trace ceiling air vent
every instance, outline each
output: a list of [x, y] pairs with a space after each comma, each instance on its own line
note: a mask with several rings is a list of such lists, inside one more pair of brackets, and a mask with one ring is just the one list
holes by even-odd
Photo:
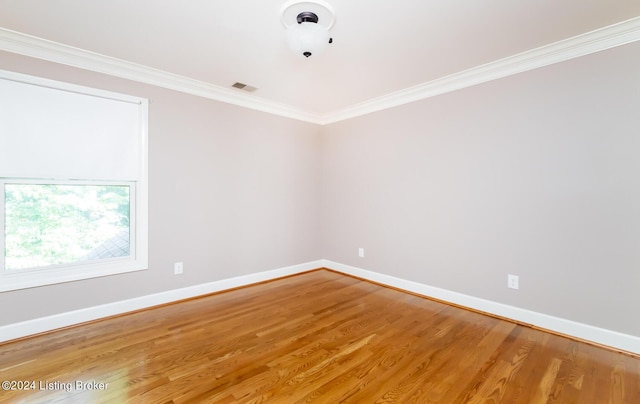
[[235, 82], [231, 87], [239, 89], [245, 91], [249, 92], [253, 92], [257, 90], [257, 88], [243, 83], [237, 82]]

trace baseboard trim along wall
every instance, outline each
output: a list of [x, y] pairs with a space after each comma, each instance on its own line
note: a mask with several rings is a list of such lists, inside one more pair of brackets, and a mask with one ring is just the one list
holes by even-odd
[[86, 322], [186, 299], [292, 275], [319, 268], [324, 268], [384, 285], [500, 317], [539, 328], [630, 353], [640, 356], [640, 337], [625, 334], [500, 303], [455, 292], [327, 260], [319, 260], [301, 264], [217, 281], [87, 308], [3, 326], [0, 326], [0, 343]]
[[616, 349], [640, 356], [640, 337], [630, 335], [536, 312], [447, 290], [359, 268], [325, 260], [324, 267], [335, 271], [381, 284], [471, 309], [511, 320], [545, 330]]
[[173, 302], [253, 284], [299, 273], [323, 267], [325, 261], [319, 260], [306, 263], [221, 280], [207, 283], [168, 291], [140, 297], [72, 311], [26, 321], [7, 325], [0, 327], [0, 343], [86, 322]]

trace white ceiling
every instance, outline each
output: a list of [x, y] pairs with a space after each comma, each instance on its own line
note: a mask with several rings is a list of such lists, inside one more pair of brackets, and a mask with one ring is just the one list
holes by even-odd
[[172, 0], [0, 0], [0, 27], [117, 58], [226, 88], [238, 81], [259, 88], [250, 96], [286, 105], [317, 115], [325, 115], [344, 108], [532, 49], [640, 16], [640, 0], [394, 0], [326, 0], [335, 9], [336, 21], [331, 31], [334, 42], [324, 54], [307, 59], [288, 50], [279, 11], [286, 0]]

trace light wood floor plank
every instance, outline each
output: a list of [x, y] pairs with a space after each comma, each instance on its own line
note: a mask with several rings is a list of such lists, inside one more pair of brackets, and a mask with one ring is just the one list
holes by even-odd
[[[0, 345], [0, 380], [35, 381], [36, 390], [0, 390], [0, 402], [121, 403], [467, 403], [640, 403], [640, 358], [601, 348], [328, 271], [316, 271], [104, 320]], [[76, 389], [76, 381], [109, 384], [105, 390]], [[40, 388], [40, 383], [58, 383], [58, 388]]]

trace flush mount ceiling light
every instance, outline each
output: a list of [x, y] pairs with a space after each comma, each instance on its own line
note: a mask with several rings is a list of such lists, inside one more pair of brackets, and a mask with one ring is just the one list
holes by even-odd
[[332, 7], [323, 1], [290, 1], [284, 4], [281, 10], [281, 20], [287, 31], [287, 41], [291, 49], [296, 53], [308, 57], [320, 54], [332, 40], [329, 35], [329, 30], [332, 26], [335, 20], [334, 13]]

